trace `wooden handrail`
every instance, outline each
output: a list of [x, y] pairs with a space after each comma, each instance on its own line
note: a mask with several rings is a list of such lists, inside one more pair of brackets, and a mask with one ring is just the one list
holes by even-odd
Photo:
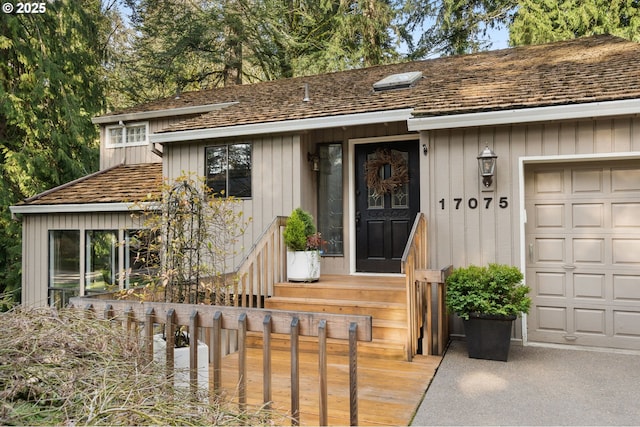
[[[426, 354], [441, 354], [448, 339], [447, 316], [444, 306], [444, 283], [451, 270], [450, 266], [440, 270], [428, 270], [428, 229], [425, 215], [420, 212], [416, 217], [406, 246], [401, 261], [402, 271], [405, 275], [407, 302], [407, 325], [408, 329], [406, 350], [407, 360], [411, 360], [418, 352], [418, 342], [422, 328], [423, 332], [422, 351]], [[432, 298], [433, 287], [437, 287], [435, 307]], [[434, 325], [432, 311], [434, 307], [436, 316]], [[437, 332], [437, 341], [433, 340], [433, 334]]]
[[209, 365], [213, 372], [209, 379], [210, 401], [214, 402], [222, 383], [221, 362], [223, 355], [220, 343], [221, 329], [238, 330], [239, 344], [238, 371], [239, 375], [238, 390], [238, 403], [243, 410], [247, 401], [247, 382], [246, 342], [247, 332], [263, 333], [263, 401], [267, 408], [271, 402], [271, 333], [286, 334], [291, 337], [291, 412], [294, 426], [300, 424], [299, 352], [298, 336], [319, 337], [318, 359], [325, 362], [319, 366], [320, 387], [319, 414], [321, 422], [328, 420], [327, 395], [326, 338], [345, 340], [349, 341], [349, 372], [354, 374], [349, 376], [350, 414], [351, 425], [357, 425], [358, 420], [357, 407], [357, 341], [372, 341], [372, 316], [268, 310], [254, 308], [219, 306], [95, 299], [90, 297], [75, 297], [70, 300], [71, 307], [86, 310], [96, 317], [101, 316], [105, 320], [122, 322], [124, 328], [133, 338], [141, 336], [135, 333], [135, 324], [142, 324], [145, 349], [149, 358], [153, 356], [153, 323], [165, 324], [167, 340], [165, 369], [169, 378], [173, 373], [174, 348], [172, 331], [181, 326], [188, 326], [190, 335], [189, 381], [190, 389], [195, 393], [198, 389], [198, 342], [200, 331], [204, 330], [209, 336], [204, 338], [209, 344]]
[[235, 305], [261, 308], [265, 298], [272, 295], [274, 284], [286, 280], [286, 247], [284, 243], [282, 229], [286, 224], [287, 216], [277, 216], [263, 232], [241, 262], [236, 272], [237, 280], [235, 287]]

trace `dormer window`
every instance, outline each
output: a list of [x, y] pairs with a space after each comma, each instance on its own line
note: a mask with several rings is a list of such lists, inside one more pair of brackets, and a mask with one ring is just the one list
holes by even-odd
[[148, 144], [148, 122], [143, 123], [121, 124], [113, 126], [106, 126], [106, 147], [113, 148], [135, 146], [145, 145]]

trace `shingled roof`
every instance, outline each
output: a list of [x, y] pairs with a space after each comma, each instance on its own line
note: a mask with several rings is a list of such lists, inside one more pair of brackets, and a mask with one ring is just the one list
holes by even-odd
[[155, 197], [159, 198], [162, 181], [162, 163], [149, 163], [148, 164], [122, 165], [103, 170], [47, 191], [25, 200], [18, 205], [45, 205], [78, 204], [121, 203], [132, 203], [145, 201]]
[[[252, 84], [227, 87], [181, 94], [180, 99], [168, 98], [112, 114], [142, 112], [199, 105], [236, 102], [232, 105], [173, 125], [160, 132], [173, 132], [292, 120], [404, 109], [413, 109], [414, 116], [443, 116], [456, 114], [640, 98], [640, 44], [611, 36], [595, 36], [537, 46], [526, 46], [474, 54], [441, 58]], [[380, 91], [373, 91], [373, 84], [389, 75], [420, 70], [423, 76], [411, 89]], [[306, 83], [308, 84], [309, 102], [303, 101]]]

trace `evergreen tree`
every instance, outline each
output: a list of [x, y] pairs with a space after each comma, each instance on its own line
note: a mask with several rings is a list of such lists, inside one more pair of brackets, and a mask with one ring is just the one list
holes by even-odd
[[47, 10], [38, 14], [0, 14], [0, 174], [2, 181], [0, 188], [0, 289], [15, 290], [20, 286], [19, 274], [21, 245], [20, 224], [10, 218], [9, 206], [25, 198], [96, 170], [98, 157], [96, 128], [91, 122], [91, 117], [98, 114], [104, 106], [102, 56], [107, 28], [103, 20], [100, 2], [96, 0], [59, 0], [45, 5]]
[[602, 34], [610, 34], [636, 41], [640, 41], [640, 0], [521, 0], [509, 29], [511, 45], [534, 44], [540, 44], [554, 41], [571, 39], [583, 36]]

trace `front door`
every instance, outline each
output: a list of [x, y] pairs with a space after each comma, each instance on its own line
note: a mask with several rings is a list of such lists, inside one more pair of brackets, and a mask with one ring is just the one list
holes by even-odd
[[355, 220], [356, 236], [356, 272], [400, 273], [401, 268], [401, 259], [416, 215], [419, 209], [419, 176], [418, 145], [416, 141], [357, 145], [355, 150], [356, 172], [356, 216]]

